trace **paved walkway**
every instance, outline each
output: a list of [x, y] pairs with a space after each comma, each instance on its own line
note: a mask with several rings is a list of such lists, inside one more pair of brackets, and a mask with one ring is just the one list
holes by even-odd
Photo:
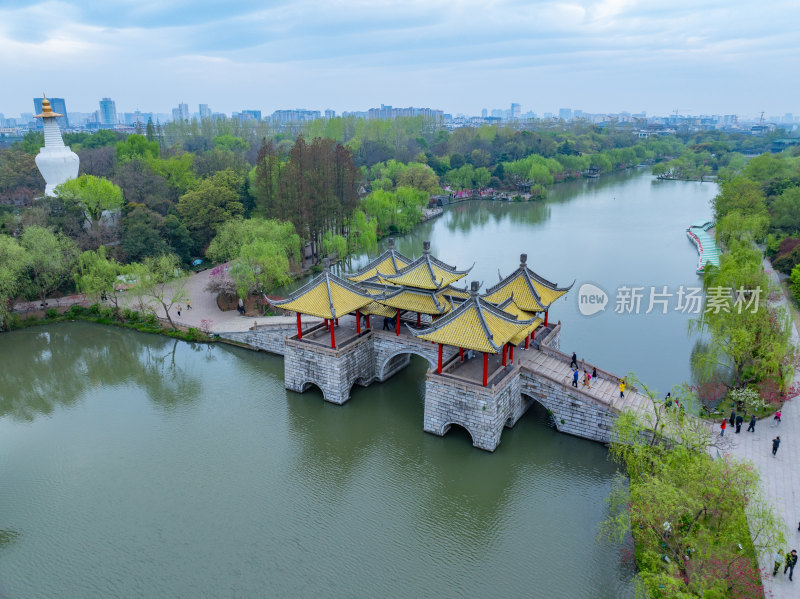
[[[771, 418], [757, 422], [755, 433], [747, 433], [744, 425], [740, 434], [730, 434], [732, 444], [728, 452], [738, 458], [752, 461], [761, 474], [762, 485], [766, 498], [786, 524], [786, 535], [788, 546], [781, 551], [784, 555], [792, 548], [800, 550], [800, 533], [797, 526], [800, 521], [800, 466], [797, 461], [800, 448], [800, 407], [793, 397], [782, 409], [782, 423], [773, 428]], [[773, 556], [762, 556], [760, 563], [762, 569], [766, 568], [769, 574], [763, 579], [765, 595], [777, 599], [800, 598], [800, 578], [792, 582], [782, 575], [782, 566], [777, 577], [772, 578]], [[763, 266], [773, 282], [779, 286], [778, 277], [766, 259]], [[781, 443], [776, 456], [772, 457], [772, 439], [780, 435]], [[792, 341], [800, 348], [800, 337], [794, 324], [792, 330]], [[780, 303], [789, 310], [785, 296], [781, 293]], [[795, 575], [800, 576], [800, 568], [796, 568]], [[795, 374], [795, 381], [800, 377], [799, 370]]]

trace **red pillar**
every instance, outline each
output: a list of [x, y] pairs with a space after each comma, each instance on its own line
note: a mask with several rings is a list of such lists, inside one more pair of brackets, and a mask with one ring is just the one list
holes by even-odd
[[534, 341], [535, 339], [535, 330], [531, 333], [530, 337], [531, 341]]
[[340, 325], [339, 324], [338, 321], [338, 317], [334, 319], [336, 320], [334, 321], [336, 326]]
[[548, 326], [548, 319], [549, 309], [545, 311], [544, 326]]
[[325, 328], [329, 328], [328, 321], [327, 317], [326, 319], [324, 319]]
[[371, 328], [370, 315], [366, 315], [366, 328], [369, 329]]
[[357, 335], [361, 335], [361, 315], [358, 309], [355, 313], [356, 319], [356, 325]]
[[460, 361], [463, 362], [464, 360], [463, 348], [459, 348], [459, 353]]
[[484, 352], [483, 357], [484, 357], [483, 364], [483, 386], [485, 387], [487, 386], [488, 376], [488, 353]]
[[529, 349], [530, 336], [526, 336], [525, 341], [525, 349]]
[[443, 347], [443, 346], [440, 342], [438, 348], [438, 360], [437, 373], [441, 375], [442, 369]]
[[298, 311], [297, 311], [297, 323], [298, 339], [302, 339], [301, 315]]
[[336, 350], [335, 333], [335, 328], [334, 330], [333, 320], [331, 320], [330, 328], [331, 342], [331, 347]]
[[510, 351], [509, 361], [512, 365], [513, 363], [514, 346], [513, 344], [509, 346], [509, 353]]
[[396, 336], [399, 336], [400, 332], [400, 310], [397, 311], [396, 322]]
[[507, 364], [507, 344], [504, 344], [502, 350], [502, 365], [504, 368]]
[[417, 316], [417, 326], [420, 326], [421, 324], [421, 315], [418, 311]]

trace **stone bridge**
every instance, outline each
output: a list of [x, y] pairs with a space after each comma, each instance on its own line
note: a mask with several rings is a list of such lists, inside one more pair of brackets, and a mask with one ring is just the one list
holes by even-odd
[[[558, 431], [604, 443], [609, 442], [613, 422], [622, 410], [634, 410], [644, 414], [653, 411], [650, 399], [631, 388], [620, 399], [618, 387], [619, 377], [598, 368], [598, 380], [593, 380], [590, 388], [572, 387], [571, 357], [559, 350], [561, 324], [551, 325], [537, 333], [537, 344], [529, 349], [516, 348], [514, 363], [497, 369], [486, 387], [466, 374], [469, 364], [481, 361], [475, 358], [461, 362], [457, 348], [444, 346], [442, 360], [444, 367], [441, 374], [436, 373], [439, 347], [435, 344], [417, 339], [401, 329], [400, 336], [394, 331], [366, 330], [346, 338], [334, 350], [324, 343], [309, 341], [325, 327], [322, 323], [305, 330], [302, 341], [286, 325], [278, 327], [260, 326], [256, 330], [222, 335], [230, 340], [285, 356], [285, 388], [301, 393], [312, 386], [319, 387], [326, 401], [342, 405], [348, 400], [354, 385], [367, 386], [376, 381], [385, 381], [408, 365], [412, 354], [423, 357], [431, 367], [427, 374], [424, 407], [424, 431], [443, 436], [454, 423], [468, 430], [475, 447], [493, 452], [499, 444], [503, 428], [513, 427], [535, 400], [547, 409]], [[593, 365], [581, 363], [580, 368], [591, 372]]]

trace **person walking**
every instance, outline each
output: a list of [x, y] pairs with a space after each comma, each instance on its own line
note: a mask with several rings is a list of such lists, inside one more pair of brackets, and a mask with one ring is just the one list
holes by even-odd
[[789, 580], [792, 581], [793, 571], [794, 568], [797, 563], [798, 559], [797, 551], [794, 548], [791, 552], [786, 555], [785, 567], [784, 568], [784, 576], [788, 570], [789, 572]]
[[780, 443], [780, 436], [777, 436], [772, 442], [772, 453], [773, 457], [775, 457], [779, 447]]
[[191, 306], [190, 300], [187, 299], [187, 305], [186, 307], [187, 311], [193, 308]]
[[780, 551], [776, 551], [774, 558], [774, 563], [773, 576], [776, 576], [780, 567], [784, 560], [784, 558]]
[[780, 424], [782, 415], [780, 410], [777, 410], [775, 413], [774, 418], [775, 425]]
[[727, 420], [722, 420], [720, 427], [721, 429], [720, 436], [724, 436], [724, 434], [727, 424]]
[[597, 380], [597, 372], [596, 367], [593, 367], [593, 369], [591, 375], [592, 379]]
[[181, 313], [181, 308], [182, 310], [180, 303], [177, 308], [177, 315], [180, 319]]
[[729, 418], [729, 420], [730, 426], [733, 427], [735, 423], [736, 415], [735, 411], [733, 409]]
[[389, 330], [389, 317], [385, 317], [383, 323], [383, 330]]
[[588, 389], [592, 388], [590, 386], [590, 378], [592, 378], [588, 374], [586, 370], [584, 370], [583, 373], [582, 387], [587, 387]]
[[577, 388], [578, 386], [578, 382], [579, 372], [576, 366], [574, 369], [573, 367], [573, 377], [572, 386]]
[[752, 414], [751, 418], [747, 432], [755, 432], [756, 416]]
[[624, 398], [625, 384], [624, 380], [620, 379], [618, 384], [620, 393], [620, 398]]
[[736, 428], [735, 433], [740, 433], [744, 418], [742, 414], [738, 414], [736, 418]]
[[570, 365], [571, 367], [576, 369], [578, 368], [577, 357], [575, 352], [573, 352]]

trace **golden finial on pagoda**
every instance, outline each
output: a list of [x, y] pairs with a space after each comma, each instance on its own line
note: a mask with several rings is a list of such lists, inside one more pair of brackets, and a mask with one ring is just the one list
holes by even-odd
[[52, 111], [51, 104], [43, 92], [42, 108], [42, 112], [39, 114], [34, 116], [34, 118], [40, 118], [61, 117], [65, 115], [63, 115]]

